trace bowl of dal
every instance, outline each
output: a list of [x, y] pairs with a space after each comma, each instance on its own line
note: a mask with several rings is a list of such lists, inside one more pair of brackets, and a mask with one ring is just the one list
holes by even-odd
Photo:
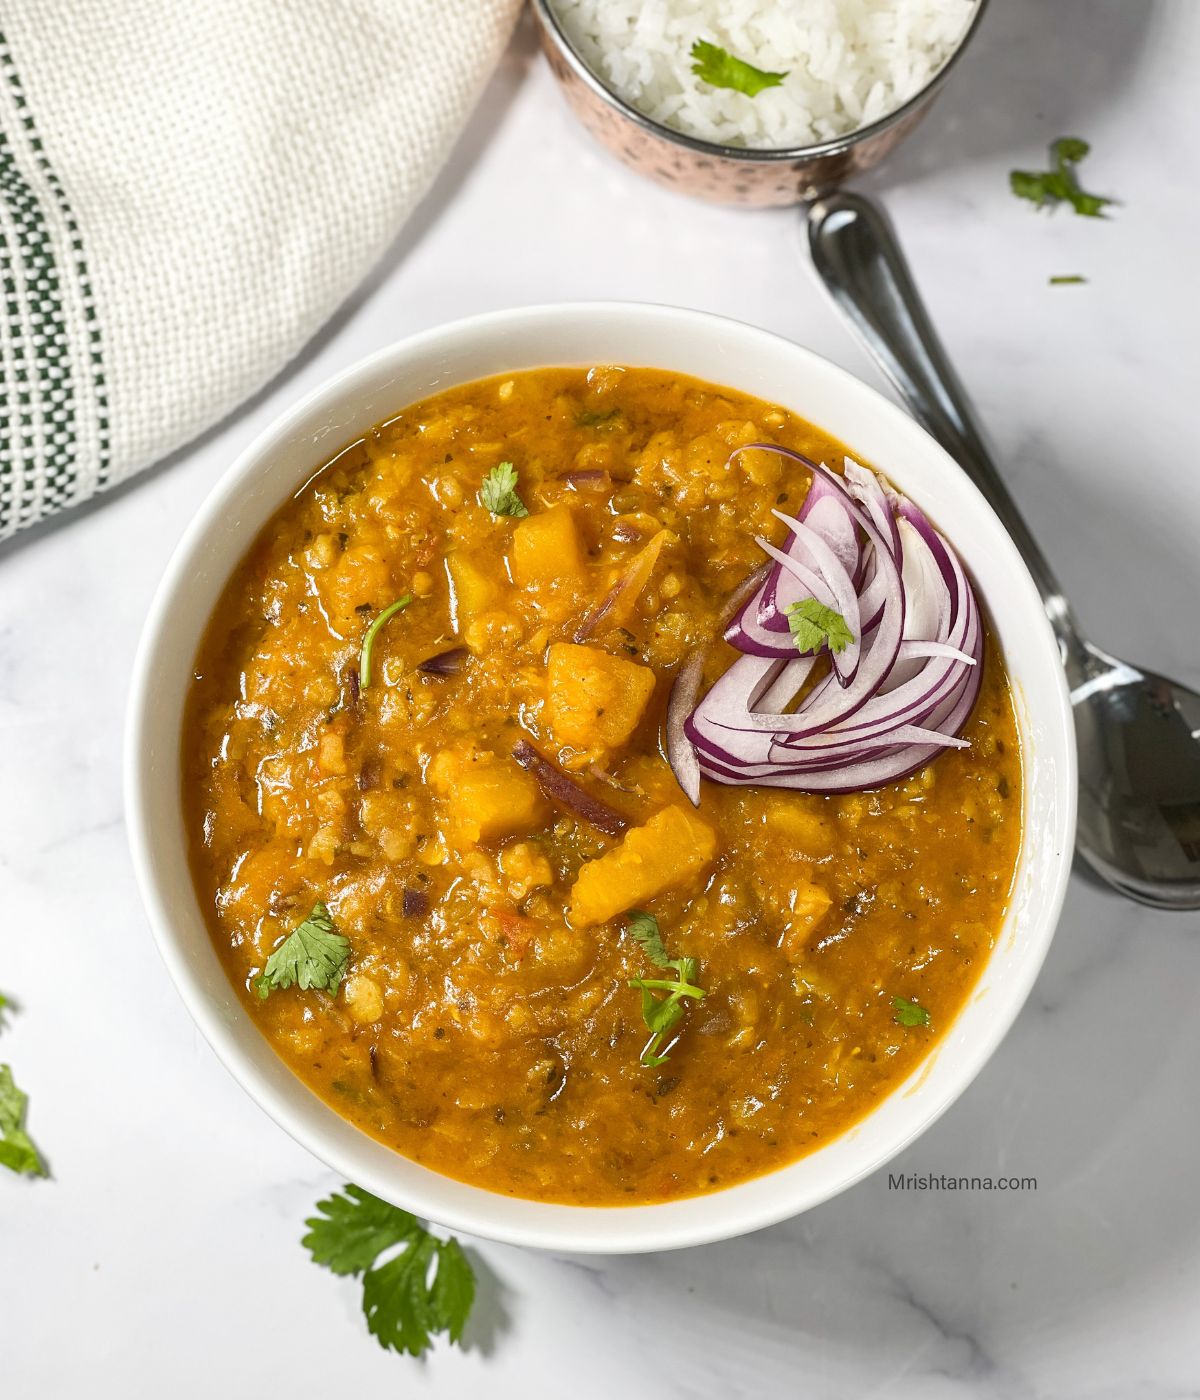
[[1072, 858], [1075, 776], [1071, 713], [1055, 643], [1020, 557], [978, 491], [927, 434], [884, 398], [809, 351], [736, 321], [667, 307], [586, 302], [499, 312], [421, 333], [361, 362], [290, 409], [231, 466], [180, 541], [151, 610], [136, 664], [128, 719], [126, 789], [133, 858], [155, 938], [189, 1011], [233, 1075], [280, 1125], [349, 1180], [442, 1225], [497, 1240], [571, 1252], [621, 1253], [679, 1247], [744, 1233], [806, 1210], [860, 1180], [907, 1146], [968, 1087], [1020, 1011], [1052, 938]]

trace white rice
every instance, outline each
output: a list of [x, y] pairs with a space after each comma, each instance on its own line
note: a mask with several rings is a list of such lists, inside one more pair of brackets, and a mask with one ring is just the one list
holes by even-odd
[[[902, 105], [932, 79], [956, 48], [974, 11], [975, 0], [553, 0], [554, 9], [579, 56], [610, 89], [656, 121], [708, 141], [759, 148], [804, 146], [836, 138], [875, 121]], [[692, 73], [691, 47], [697, 39], [710, 42], [762, 70], [789, 73], [782, 84], [750, 97], [736, 91], [710, 87]]]

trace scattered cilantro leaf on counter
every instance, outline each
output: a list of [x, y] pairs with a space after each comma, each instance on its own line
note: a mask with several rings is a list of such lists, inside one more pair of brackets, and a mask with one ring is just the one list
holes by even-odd
[[641, 1065], [648, 1068], [660, 1066], [669, 1057], [669, 1051], [659, 1053], [671, 1032], [683, 1016], [685, 998], [703, 999], [707, 992], [694, 983], [698, 973], [698, 961], [693, 957], [670, 958], [664, 944], [655, 916], [639, 911], [630, 911], [628, 930], [654, 965], [664, 970], [674, 970], [677, 980], [636, 978], [630, 979], [627, 985], [641, 991], [643, 1020], [652, 1037], [640, 1056]]
[[[420, 1357], [431, 1344], [433, 1334], [446, 1333], [452, 1343], [459, 1343], [475, 1297], [475, 1276], [469, 1261], [456, 1239], [435, 1236], [414, 1216], [383, 1201], [356, 1185], [348, 1185], [316, 1206], [318, 1214], [306, 1221], [309, 1230], [302, 1240], [315, 1262], [340, 1275], [362, 1275], [362, 1306], [369, 1330], [384, 1348]], [[381, 1256], [403, 1246], [380, 1264]]]
[[19, 1174], [35, 1176], [47, 1176], [48, 1172], [34, 1144], [25, 1130], [25, 1115], [29, 1097], [15, 1085], [10, 1067], [6, 1064], [0, 1064], [0, 1165]]
[[1073, 285], [1086, 284], [1087, 280], [1083, 275], [1054, 275], [1049, 278], [1049, 285]]
[[529, 513], [518, 493], [518, 473], [511, 462], [502, 462], [491, 470], [483, 480], [480, 492], [480, 500], [484, 507], [496, 516], [526, 517]]
[[268, 959], [264, 971], [253, 983], [259, 997], [265, 999], [272, 991], [297, 985], [302, 989], [325, 989], [332, 995], [336, 993], [350, 956], [350, 942], [337, 932], [325, 904], [317, 902], [310, 914], [275, 950]]
[[373, 650], [376, 638], [384, 624], [394, 615], [412, 603], [413, 599], [412, 594], [406, 594], [382, 610], [371, 623], [364, 636], [360, 652], [359, 675], [359, 691], [367, 689], [371, 682]]
[[1090, 145], [1079, 138], [1063, 137], [1055, 141], [1050, 148], [1051, 170], [1041, 172], [1014, 170], [1010, 172], [1010, 187], [1016, 196], [1030, 200], [1038, 207], [1052, 207], [1060, 203], [1069, 203], [1077, 214], [1087, 217], [1104, 217], [1102, 210], [1113, 200], [1084, 192], [1078, 182], [1076, 167], [1089, 153]]
[[789, 629], [800, 653], [815, 653], [826, 643], [831, 652], [839, 653], [854, 640], [853, 635], [842, 615], [822, 604], [814, 598], [805, 598], [792, 603], [785, 609], [788, 619]]
[[928, 1027], [930, 1023], [930, 1014], [927, 1008], [899, 996], [895, 996], [892, 1003], [896, 1014], [894, 1019], [901, 1025], [907, 1027]]
[[696, 40], [691, 49], [692, 72], [703, 81], [714, 87], [734, 90], [752, 98], [762, 90], [780, 85], [788, 75], [787, 71], [781, 72], [765, 71], [735, 57], [719, 46], [703, 40]]

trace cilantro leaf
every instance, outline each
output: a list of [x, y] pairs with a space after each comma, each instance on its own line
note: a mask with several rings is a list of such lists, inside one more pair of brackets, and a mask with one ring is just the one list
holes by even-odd
[[814, 653], [827, 643], [831, 652], [839, 653], [855, 639], [842, 615], [822, 604], [814, 598], [805, 598], [790, 604], [785, 610], [788, 617], [789, 629], [800, 653]]
[[446, 1331], [452, 1343], [460, 1344], [466, 1322], [474, 1302], [476, 1289], [475, 1275], [467, 1256], [455, 1238], [451, 1237], [438, 1242], [438, 1264], [431, 1290], [433, 1305], [440, 1329]]
[[633, 910], [629, 912], [628, 932], [637, 941], [652, 963], [659, 968], [667, 969], [673, 965], [663, 943], [657, 920], [654, 915], [641, 911]]
[[365, 633], [361, 647], [359, 669], [359, 688], [364, 691], [370, 684], [372, 672], [372, 659], [375, 640], [384, 624], [394, 615], [412, 603], [413, 599], [412, 594], [406, 594], [385, 608], [376, 616]]
[[305, 1222], [310, 1228], [300, 1243], [310, 1251], [315, 1262], [340, 1275], [357, 1274], [368, 1268], [382, 1252], [420, 1233], [422, 1227], [414, 1216], [383, 1201], [356, 1185], [346, 1185], [342, 1194], [336, 1193], [316, 1206], [318, 1214]]
[[502, 462], [491, 470], [483, 480], [480, 492], [480, 500], [484, 507], [497, 516], [526, 517], [529, 513], [518, 493], [518, 473], [511, 462]]
[[1055, 141], [1050, 148], [1052, 160], [1058, 168], [1065, 163], [1076, 164], [1084, 159], [1090, 152], [1090, 144], [1080, 138], [1062, 137]]
[[25, 1131], [24, 1124], [28, 1097], [15, 1085], [10, 1067], [6, 1064], [0, 1064], [0, 1165], [20, 1174], [35, 1176], [47, 1176], [48, 1172], [33, 1142]]
[[1051, 170], [1041, 172], [1014, 170], [1010, 172], [1010, 188], [1016, 196], [1030, 200], [1039, 208], [1064, 203], [1069, 203], [1077, 214], [1087, 217], [1103, 217], [1102, 211], [1113, 200], [1084, 192], [1078, 182], [1076, 167], [1090, 152], [1090, 144], [1078, 138], [1062, 136], [1050, 146]]
[[[319, 1214], [305, 1222], [310, 1227], [302, 1242], [316, 1262], [339, 1274], [362, 1274], [362, 1306], [368, 1328], [384, 1348], [419, 1357], [430, 1346], [433, 1334], [445, 1332], [452, 1343], [459, 1343], [475, 1297], [475, 1278], [471, 1265], [456, 1239], [435, 1237], [411, 1214], [393, 1206], [357, 1186], [350, 1185], [317, 1205]], [[380, 1264], [380, 1256], [398, 1246], [404, 1247]]]
[[430, 1265], [436, 1251], [436, 1240], [426, 1232], [402, 1252], [382, 1265], [367, 1271], [363, 1278], [362, 1306], [369, 1330], [385, 1348], [417, 1357], [430, 1346], [430, 1332], [438, 1330], [427, 1279]]
[[617, 421], [622, 417], [622, 411], [620, 407], [613, 407], [605, 411], [586, 409], [580, 411], [575, 421], [577, 426], [583, 428], [593, 427], [610, 429], [618, 425]]
[[895, 1013], [895, 1020], [899, 1024], [906, 1027], [929, 1027], [931, 1019], [930, 1014], [927, 1008], [899, 996], [895, 996], [892, 1003]]
[[734, 90], [753, 98], [762, 90], [780, 85], [788, 75], [787, 71], [775, 72], [762, 70], [729, 54], [725, 49], [703, 40], [697, 40], [691, 48], [692, 72], [703, 81], [714, 87]]
[[350, 942], [337, 932], [326, 906], [318, 901], [307, 919], [290, 934], [268, 958], [264, 971], [255, 981], [254, 985], [260, 998], [265, 999], [272, 991], [297, 985], [302, 989], [325, 989], [332, 995], [336, 993], [350, 956]]
[[688, 956], [672, 959], [665, 948], [656, 918], [642, 911], [631, 911], [628, 930], [655, 966], [676, 972], [676, 980], [635, 977], [627, 985], [640, 991], [642, 1018], [651, 1036], [640, 1057], [644, 1067], [657, 1067], [668, 1058], [669, 1052], [658, 1053], [684, 1014], [684, 998], [703, 999], [707, 992], [696, 984], [699, 963], [696, 958]]

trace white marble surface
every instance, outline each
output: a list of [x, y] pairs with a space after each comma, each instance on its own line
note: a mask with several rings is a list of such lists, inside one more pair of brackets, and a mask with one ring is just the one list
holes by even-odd
[[[133, 488], [63, 525], [0, 550], [0, 984], [23, 1002], [0, 1048], [32, 1096], [31, 1125], [54, 1165], [53, 1183], [0, 1180], [0, 1393], [9, 1398], [360, 1394], [612, 1396], [1049, 1397], [1162, 1400], [1200, 1394], [1200, 1215], [1197, 1211], [1200, 920], [1136, 909], [1076, 876], [1049, 963], [1013, 1033], [974, 1087], [900, 1162], [906, 1171], [1036, 1174], [1036, 1195], [897, 1195], [878, 1177], [801, 1219], [740, 1241], [672, 1256], [574, 1262], [481, 1245], [482, 1300], [464, 1352], [441, 1349], [423, 1366], [382, 1352], [364, 1332], [354, 1287], [314, 1267], [297, 1244], [306, 1212], [337, 1179], [277, 1130], [230, 1079], [195, 1032], [154, 951], [126, 861], [119, 781], [122, 709], [137, 631], [171, 546], [217, 474], [259, 428], [309, 386], [396, 336], [482, 308], [586, 296], [644, 298], [711, 308], [774, 328], [872, 379], [871, 369], [814, 285], [794, 212], [750, 214], [698, 205], [640, 182], [595, 149], [567, 117], [525, 34], [513, 48], [445, 176], [371, 282], [309, 351], [243, 412]], [[1015, 486], [1092, 630], [1113, 648], [1200, 684], [1195, 621], [1200, 480], [1195, 458], [1198, 174], [1200, 15], [1193, 0], [996, 0], [974, 50], [926, 127], [870, 185], [886, 196], [934, 312]], [[1123, 200], [1109, 223], [1037, 216], [1006, 193], [1008, 168], [1037, 163], [1048, 141], [1067, 132], [1093, 141], [1088, 183]], [[1086, 273], [1089, 286], [1048, 288], [1049, 273]]]

